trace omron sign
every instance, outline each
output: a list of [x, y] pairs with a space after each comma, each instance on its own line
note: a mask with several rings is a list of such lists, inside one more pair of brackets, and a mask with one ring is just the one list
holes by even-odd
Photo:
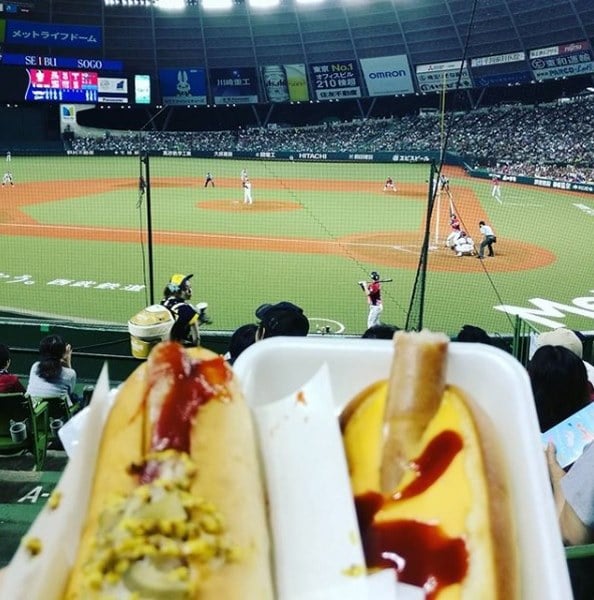
[[360, 59], [362, 72], [366, 83], [368, 94], [372, 96], [393, 95], [410, 94], [414, 93], [414, 88], [410, 69], [406, 55], [390, 56]]
[[369, 74], [369, 79], [376, 79], [404, 77], [408, 74], [405, 70], [401, 69], [402, 70], [387, 71], [373, 72]]

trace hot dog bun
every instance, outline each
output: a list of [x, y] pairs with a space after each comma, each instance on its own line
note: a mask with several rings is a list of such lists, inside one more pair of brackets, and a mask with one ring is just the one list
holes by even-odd
[[91, 499], [75, 566], [71, 574], [65, 597], [69, 599], [111, 597], [129, 597], [130, 592], [137, 592], [139, 598], [206, 599], [273, 598], [264, 495], [250, 413], [229, 366], [217, 355], [203, 348], [186, 349], [172, 342], [164, 342], [154, 348], [147, 362], [138, 368], [122, 386], [108, 419], [100, 447]]
[[[376, 383], [360, 393], [344, 411], [341, 420], [345, 448], [368, 566], [374, 568], [397, 567], [401, 581], [425, 587], [428, 598], [442, 600], [454, 598], [473, 599], [518, 599], [518, 572], [514, 538], [514, 528], [506, 474], [500, 455], [499, 444], [490, 421], [477, 404], [457, 387], [446, 386], [433, 413], [417, 439], [408, 437], [408, 454], [402, 456], [408, 465], [398, 483], [388, 492], [383, 491], [382, 462], [385, 458], [386, 414], [390, 394], [398, 383], [392, 380]], [[440, 365], [434, 364], [417, 371], [426, 374], [432, 371], [440, 378], [445, 369], [445, 355]], [[420, 334], [405, 334], [409, 345]], [[408, 399], [403, 413], [405, 420], [412, 405]], [[395, 340], [396, 352], [394, 360], [398, 361], [399, 342]], [[391, 373], [401, 373], [404, 366], [396, 366]], [[422, 333], [420, 343], [432, 342]], [[431, 361], [442, 352], [428, 353]], [[407, 359], [407, 352], [401, 352], [400, 360]], [[410, 399], [409, 391], [400, 396]], [[435, 381], [429, 386], [435, 390]], [[406, 432], [414, 429], [407, 425]]]

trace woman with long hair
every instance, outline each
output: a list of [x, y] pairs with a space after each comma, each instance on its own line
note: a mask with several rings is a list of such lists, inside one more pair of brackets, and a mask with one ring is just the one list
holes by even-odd
[[30, 396], [47, 397], [58, 396], [66, 393], [70, 401], [79, 401], [75, 394], [75, 390], [77, 375], [71, 364], [72, 351], [71, 344], [66, 344], [60, 335], [51, 335], [41, 339], [39, 350], [39, 360], [32, 365], [29, 377], [27, 392]]

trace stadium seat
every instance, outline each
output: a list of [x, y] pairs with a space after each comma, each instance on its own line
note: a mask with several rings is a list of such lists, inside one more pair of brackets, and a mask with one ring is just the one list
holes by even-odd
[[[47, 403], [43, 402], [36, 403], [24, 393], [5, 393], [0, 395], [0, 455], [10, 455], [22, 451], [30, 451], [34, 457], [36, 470], [42, 470], [47, 452], [49, 419]], [[15, 432], [11, 436], [11, 428], [22, 424], [26, 426], [21, 433], [22, 439], [17, 439]]]
[[63, 449], [57, 433], [59, 428], [67, 422], [81, 408], [81, 404], [75, 404], [69, 405], [69, 397], [65, 394], [63, 395], [48, 397], [32, 396], [31, 398], [35, 406], [36, 405], [43, 402], [47, 404], [48, 410], [48, 440], [54, 449]]

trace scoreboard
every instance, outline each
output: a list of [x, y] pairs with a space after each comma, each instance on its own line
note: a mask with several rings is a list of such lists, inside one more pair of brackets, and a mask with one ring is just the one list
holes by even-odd
[[94, 69], [80, 70], [40, 67], [0, 66], [0, 102], [19, 103], [24, 101], [36, 103], [43, 103], [47, 102], [58, 103], [95, 104], [99, 103], [134, 104], [149, 104], [156, 101], [156, 94], [154, 94], [152, 78], [147, 75], [127, 74], [123, 73], [106, 76], [100, 71]]
[[98, 72], [37, 69], [27, 69], [29, 81], [24, 99], [30, 101], [49, 101], [83, 103], [94, 103], [98, 101]]

